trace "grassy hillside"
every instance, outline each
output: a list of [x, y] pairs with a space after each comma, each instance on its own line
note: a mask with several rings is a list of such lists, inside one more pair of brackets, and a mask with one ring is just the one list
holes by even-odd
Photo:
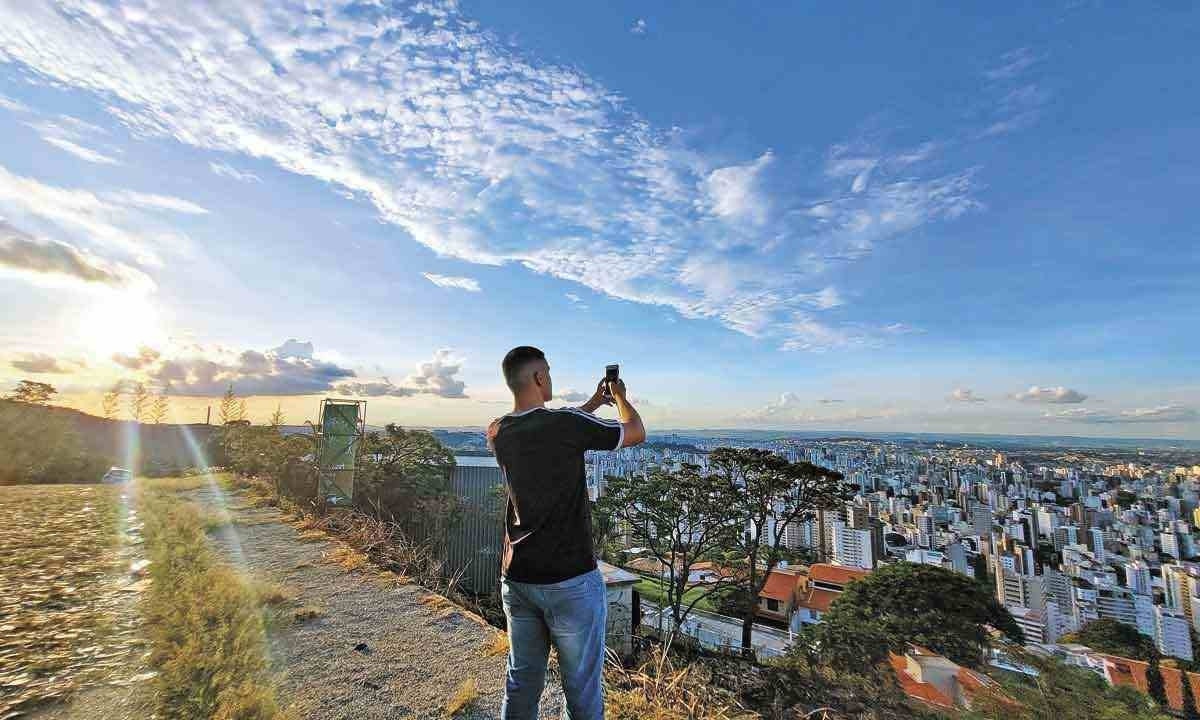
[[[120, 465], [132, 464], [138, 472], [165, 471], [197, 466], [201, 462], [197, 457], [197, 448], [202, 453], [216, 427], [200, 424], [141, 424], [130, 421], [109, 420], [69, 408], [26, 404], [0, 399], [0, 445], [14, 443], [25, 447], [43, 448], [48, 455], [60, 450], [56, 438], [64, 433], [74, 436], [73, 444], [95, 465], [113, 464]], [[48, 481], [65, 482], [84, 480], [88, 478], [52, 479]]]

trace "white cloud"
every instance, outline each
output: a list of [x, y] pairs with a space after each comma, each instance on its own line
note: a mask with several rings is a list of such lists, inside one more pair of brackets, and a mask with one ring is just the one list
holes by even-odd
[[107, 164], [114, 165], [121, 164], [119, 160], [108, 156], [80, 145], [68, 139], [58, 137], [42, 136], [44, 141], [87, 162], [98, 164]]
[[949, 399], [959, 402], [972, 403], [977, 403], [986, 402], [986, 399], [975, 394], [971, 389], [963, 388], [956, 388], [950, 395]]
[[573, 306], [580, 310], [589, 310], [589, 305], [578, 294], [569, 292], [564, 294], [564, 295]]
[[462, 361], [454, 357], [452, 349], [441, 349], [436, 352], [431, 360], [417, 364], [415, 372], [398, 385], [393, 383], [386, 377], [379, 382], [351, 382], [338, 385], [335, 390], [344, 394], [362, 396], [391, 396], [402, 397], [420, 394], [428, 394], [451, 399], [466, 399], [465, 383], [455, 376], [461, 371]]
[[[926, 147], [876, 155], [844, 179], [765, 151], [748, 158], [716, 157], [688, 144], [686, 133], [654, 128], [618, 95], [573, 67], [539, 62], [462, 16], [454, 3], [425, 3], [413, 8], [329, 0], [319, 13], [304, 14], [287, 4], [167, 4], [147, 13], [79, 0], [66, 0], [55, 6], [16, 2], [0, 9], [0, 62], [11, 62], [34, 78], [91, 92], [135, 134], [162, 136], [199, 148], [268, 161], [374, 204], [381, 216], [442, 256], [495, 265], [513, 262], [616, 298], [670, 307], [687, 318], [716, 320], [731, 329], [795, 348], [812, 346], [811, 304], [803, 299], [829, 284], [822, 274], [830, 262], [860, 259], [881, 241], [977, 209], [972, 168], [937, 175], [921, 171]], [[824, 321], [833, 335], [853, 332]]]
[[569, 389], [557, 395], [559, 400], [567, 402], [583, 402], [591, 397], [591, 394], [573, 389]]
[[803, 293], [797, 296], [802, 302], [819, 309], [829, 309], [843, 305], [845, 303], [835, 287], [830, 286], [813, 293]]
[[258, 183], [262, 182], [261, 178], [254, 174], [249, 172], [239, 170], [223, 162], [209, 162], [209, 168], [216, 175], [236, 180], [242, 182], [253, 182]]
[[1196, 409], [1176, 404], [1125, 410], [1114, 413], [1087, 408], [1075, 408], [1054, 413], [1047, 413], [1043, 416], [1050, 419], [1096, 424], [1176, 423], [1200, 421], [1200, 413]]
[[126, 207], [137, 207], [152, 210], [160, 210], [185, 214], [209, 214], [208, 210], [190, 201], [171, 196], [123, 190], [103, 194], [104, 197]]
[[1061, 386], [1055, 387], [1047, 387], [1031, 386], [1028, 390], [1015, 393], [1012, 397], [1020, 401], [1029, 402], [1060, 404], [1074, 404], [1083, 402], [1088, 396], [1075, 390]]
[[143, 264], [161, 265], [160, 253], [165, 249], [184, 252], [191, 246], [187, 237], [144, 212], [149, 209], [195, 212], [202, 209], [187, 201], [166, 196], [120, 190], [96, 193], [89, 190], [48, 185], [30, 177], [17, 176], [0, 165], [0, 215], [26, 228], [48, 234], [53, 230], [66, 235], [80, 244], [110, 248], [124, 252]]
[[86, 362], [76, 359], [64, 359], [41, 353], [28, 353], [10, 361], [11, 366], [21, 371], [36, 374], [69, 374], [86, 367]]
[[0, 218], [0, 268], [26, 276], [51, 276], [89, 284], [96, 284], [114, 287], [142, 286], [150, 288], [153, 284], [142, 272], [121, 263], [107, 260], [67, 243], [37, 238]]
[[630, 26], [629, 32], [636, 35], [644, 35], [647, 31], [647, 22], [643, 19], [639, 18]]
[[760, 226], [766, 223], [769, 215], [769, 196], [763, 190], [763, 173], [774, 161], [773, 153], [767, 152], [749, 164], [722, 167], [712, 171], [704, 181], [704, 187], [713, 213], [729, 222], [747, 222]]
[[28, 106], [21, 102], [1, 94], [0, 95], [0, 107], [14, 113], [28, 113], [32, 111]]
[[[830, 427], [842, 424], [878, 419], [888, 414], [881, 412], [864, 412], [857, 409], [842, 412], [820, 414], [814, 413], [796, 392], [783, 392], [777, 402], [769, 403], [762, 408], [743, 414], [740, 419], [752, 424], [778, 425], [783, 424], [818, 424]], [[820, 400], [821, 405], [840, 403], [840, 400]]]
[[443, 288], [449, 288], [465, 290], [471, 292], [481, 292], [480, 286], [477, 280], [465, 277], [449, 276], [423, 272], [422, 275], [433, 284]]
[[1008, 52], [1001, 56], [999, 65], [984, 71], [984, 77], [990, 80], [1010, 80], [1020, 75], [1031, 66], [1044, 59], [1045, 55], [1039, 54], [1027, 47], [1022, 47]]
[[[209, 397], [221, 395], [231, 383], [239, 396], [268, 395], [308, 395], [333, 391], [335, 383], [354, 377], [354, 371], [331, 362], [311, 358], [311, 343], [299, 343], [291, 339], [278, 348], [262, 351], [248, 349], [239, 351], [229, 348], [194, 345], [178, 348], [140, 348], [136, 355], [116, 354], [112, 359], [115, 364], [135, 374], [137, 378], [158, 387], [169, 385], [174, 395]], [[309, 354], [291, 354], [296, 346], [308, 348]]]

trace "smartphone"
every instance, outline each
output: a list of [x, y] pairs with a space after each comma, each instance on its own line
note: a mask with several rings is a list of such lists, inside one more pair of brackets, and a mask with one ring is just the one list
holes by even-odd
[[606, 366], [605, 381], [610, 382], [616, 381], [619, 377], [619, 364], [611, 364]]

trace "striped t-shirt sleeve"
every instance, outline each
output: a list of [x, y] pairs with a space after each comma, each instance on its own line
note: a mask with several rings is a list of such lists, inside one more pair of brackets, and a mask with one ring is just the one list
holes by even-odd
[[618, 421], [604, 419], [577, 408], [565, 408], [561, 411], [569, 418], [572, 431], [579, 439], [580, 446], [585, 450], [602, 450], [606, 451], [617, 450], [622, 446], [624, 433], [622, 424]]

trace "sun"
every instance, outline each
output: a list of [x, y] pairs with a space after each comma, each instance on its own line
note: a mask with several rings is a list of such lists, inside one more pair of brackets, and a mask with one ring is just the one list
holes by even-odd
[[95, 359], [108, 359], [115, 353], [135, 353], [140, 347], [152, 347], [160, 350], [167, 339], [160, 309], [144, 294], [127, 292], [107, 293], [97, 299], [79, 316], [79, 336], [81, 343]]

